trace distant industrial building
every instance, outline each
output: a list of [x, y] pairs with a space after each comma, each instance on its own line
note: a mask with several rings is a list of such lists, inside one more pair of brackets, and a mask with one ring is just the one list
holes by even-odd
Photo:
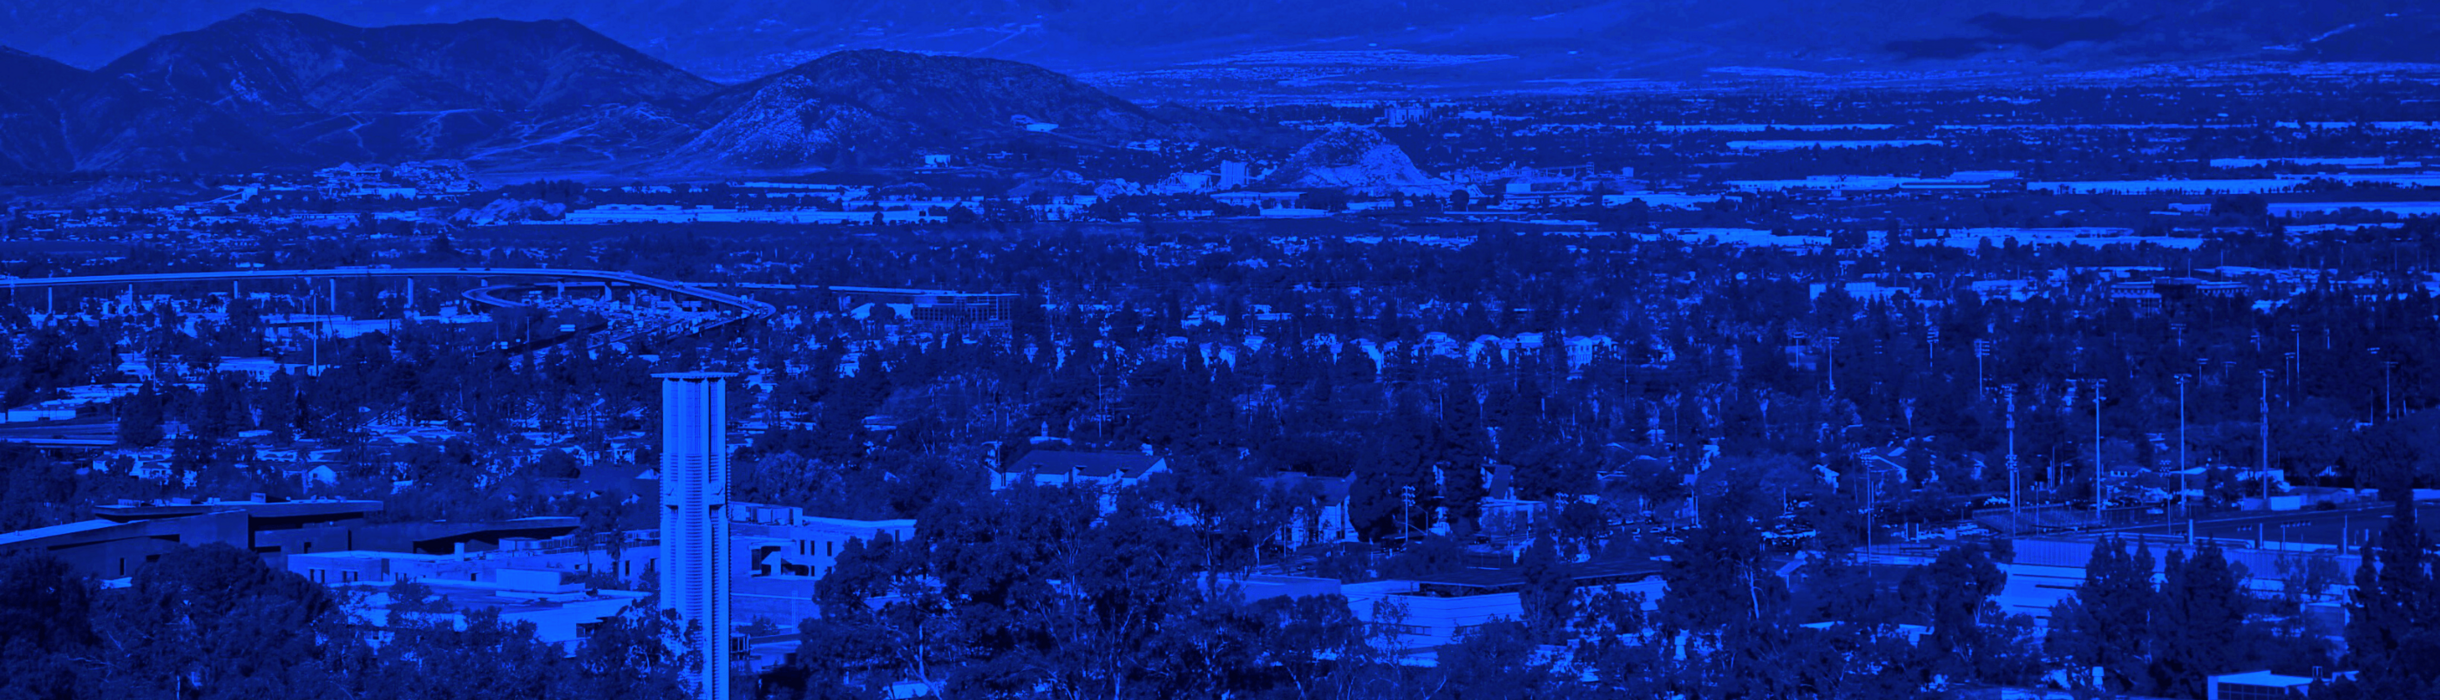
[[661, 554], [660, 585], [661, 605], [676, 612], [681, 622], [697, 623], [688, 645], [700, 650], [704, 661], [696, 690], [700, 699], [725, 700], [730, 697], [731, 634], [728, 489], [730, 478], [726, 440], [726, 381], [736, 375], [717, 371], [656, 374], [663, 382], [663, 447], [661, 455]]
[[2109, 296], [2113, 302], [2132, 306], [2140, 313], [2154, 313], [2208, 304], [2240, 302], [2246, 298], [2250, 288], [2239, 282], [2181, 277], [2158, 277], [2150, 279], [2114, 283], [2109, 288]]

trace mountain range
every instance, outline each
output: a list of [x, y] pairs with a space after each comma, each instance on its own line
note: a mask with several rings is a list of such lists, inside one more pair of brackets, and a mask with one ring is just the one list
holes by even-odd
[[[2426, 0], [1328, 0], [1233, 0], [1225, 2], [1118, 0], [546, 0], [502, 3], [483, 0], [130, 0], [13, 0], [0, 6], [0, 44], [96, 69], [162, 36], [197, 29], [254, 6], [310, 12], [355, 25], [427, 24], [499, 17], [521, 20], [571, 19], [698, 75], [729, 83], [753, 80], [839, 50], [871, 48], [1003, 58], [1082, 75], [1194, 70], [1255, 62], [1274, 70], [1285, 62], [1368, 83], [1462, 80], [1574, 79], [1700, 75], [1718, 68], [1767, 68], [1826, 72], [2079, 70], [2147, 63], [2256, 58], [2396, 62], [2440, 62], [2430, 43], [2440, 17]], [[1459, 57], [1496, 58], [1451, 71]]]
[[541, 0], [509, 6], [463, 0], [314, 2], [315, 7], [355, 21], [444, 20], [370, 27], [262, 8], [195, 24], [197, 14], [227, 7], [226, 0], [130, 0], [105, 4], [20, 0], [1, 5], [0, 65], [0, 171], [228, 171], [441, 158], [466, 159], [482, 169], [626, 174], [910, 166], [928, 152], [1109, 148], [1143, 138], [1258, 139], [1280, 151], [1279, 137], [1212, 111], [1144, 106], [1122, 98], [1230, 97], [1283, 88], [1366, 93], [1527, 84], [1564, 85], [1651, 76], [1988, 76], [2211, 61], [2440, 62], [2440, 12], [2407, 0], [1435, 0], [1251, 1], [1153, 4], [1136, 0], [949, 0], [909, 3], [868, 0]]
[[1174, 130], [1143, 109], [1056, 72], [1008, 61], [864, 50], [833, 53], [760, 79], [729, 87], [711, 82], [566, 20], [490, 20], [361, 28], [306, 15], [255, 10], [195, 30], [163, 36], [89, 72], [14, 49], [0, 55], [0, 171], [135, 170], [219, 171], [324, 165], [340, 162], [462, 158], [495, 168], [623, 170], [908, 165], [925, 150], [973, 147], [999, 140], [1035, 139], [1079, 147], [1105, 147]]

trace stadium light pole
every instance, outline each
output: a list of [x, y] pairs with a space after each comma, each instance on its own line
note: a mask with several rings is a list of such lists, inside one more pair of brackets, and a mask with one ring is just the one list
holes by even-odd
[[2289, 352], [2285, 354], [2291, 370], [2289, 378], [2290, 388], [2283, 398], [2284, 408], [2293, 409], [2293, 400], [2297, 390], [2301, 366], [2299, 352]]
[[2271, 448], [2269, 414], [2270, 407], [2267, 397], [2268, 378], [2273, 374], [2270, 369], [2259, 370], [2261, 391], [2259, 402], [2261, 442], [2260, 469], [2259, 477], [2262, 482], [2263, 495], [2262, 506], [2266, 512], [2270, 507], [2270, 452]]
[[[2377, 346], [2368, 348], [2369, 354], [2376, 360], [2387, 362], [2380, 358], [2381, 352], [2381, 348]], [[2386, 399], [2384, 399], [2379, 418], [2385, 422], [2389, 417], [2389, 409], [2387, 405]], [[2388, 373], [2385, 365], [2384, 370], [2384, 394], [2387, 394]]]
[[2191, 379], [2190, 375], [2180, 374], [2175, 376], [2179, 397], [2178, 457], [2177, 465], [2179, 490], [2175, 502], [2181, 515], [2189, 512], [2187, 502], [2187, 439], [2186, 432], [2187, 422], [2186, 389]]
[[2096, 528], [2100, 527], [2106, 501], [2103, 492], [2103, 467], [2101, 422], [2102, 392], [2105, 380], [2096, 378], [2091, 380], [2095, 418], [2095, 454], [2094, 492], [2095, 498]]
[[2397, 363], [2393, 360], [2383, 361], [2384, 375], [2384, 390], [2383, 394], [2384, 412], [2384, 422], [2395, 419], [2394, 401], [2392, 389], [2393, 385], [2391, 380], [2392, 370]]
[[2290, 328], [2294, 341], [2294, 350], [2291, 354], [2290, 359], [2292, 363], [2290, 380], [2291, 384], [2290, 397], [2286, 400], [2291, 408], [2293, 404], [2293, 394], [2301, 389], [2302, 359], [2301, 325], [2292, 323]]
[[1990, 351], [1990, 342], [1986, 339], [1978, 339], [1973, 342], [1977, 365], [1977, 389], [1978, 397], [1986, 393], [1985, 359]]
[[2019, 460], [2016, 451], [2015, 385], [2011, 384], [2002, 389], [2006, 399], [2006, 423], [2008, 434], [2006, 461], [2010, 486], [2010, 507], [2011, 515], [2009, 533], [2011, 537], [2019, 535], [2022, 527], [2020, 500]]

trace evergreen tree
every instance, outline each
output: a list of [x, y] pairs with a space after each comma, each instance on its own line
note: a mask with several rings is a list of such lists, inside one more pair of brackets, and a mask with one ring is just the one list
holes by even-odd
[[2045, 647], [2056, 661], [2064, 665], [2074, 683], [2107, 692], [2126, 692], [2147, 681], [2147, 640], [2151, 631], [2150, 613], [2156, 609], [2158, 594], [2152, 584], [2153, 562], [2147, 546], [2129, 554], [2123, 541], [2112, 538], [2097, 542], [2086, 568], [2086, 579], [2077, 587], [2075, 597], [2061, 602], [2053, 609], [2050, 632]]
[[148, 382], [135, 394], [123, 400], [117, 433], [120, 444], [137, 447], [150, 447], [159, 443], [166, 436], [163, 428], [164, 412], [162, 403], [152, 384]]
[[97, 639], [91, 620], [93, 589], [63, 562], [45, 551], [0, 551], [0, 698], [60, 699], [92, 696], [97, 674], [86, 660], [95, 657]]
[[2341, 688], [2363, 698], [2440, 697], [2440, 555], [2435, 555], [2431, 538], [2418, 526], [2412, 501], [2400, 500], [2379, 542], [2357, 571], [2355, 592], [2346, 633], [2351, 665], [2361, 675], [2352, 683], [2340, 683]]
[[1929, 564], [1909, 574], [1906, 586], [1927, 610], [1932, 634], [1921, 642], [1939, 667], [1922, 669], [1926, 673], [1940, 673], [1956, 678], [1970, 678], [1976, 673], [1979, 660], [1998, 650], [1992, 648], [2009, 642], [1992, 639], [1983, 622], [1997, 609], [1991, 600], [2007, 581], [1984, 546], [1968, 545], [1946, 549]]
[[2149, 635], [2153, 643], [2152, 695], [2200, 699], [2205, 696], [2207, 676], [2241, 671], [2251, 666], [2254, 648], [2253, 631], [2245, 622], [2249, 601], [2236, 574], [2217, 545], [2206, 541], [2189, 559], [2172, 550], [2166, 557], [2157, 608]]
[[223, 544], [176, 550], [137, 571], [128, 587], [104, 597], [97, 616], [104, 647], [115, 652], [103, 691], [106, 695], [205, 698], [307, 697], [328, 692], [342, 679], [331, 637], [339, 633], [338, 603], [327, 590], [294, 574], [270, 569], [256, 554]]
[[1567, 574], [1567, 565], [1559, 559], [1558, 549], [1549, 533], [1538, 534], [1522, 553], [1519, 561], [1525, 584], [1519, 594], [1525, 624], [1535, 637], [1548, 643], [1562, 643], [1567, 637], [1567, 624], [1572, 618], [1574, 582]]

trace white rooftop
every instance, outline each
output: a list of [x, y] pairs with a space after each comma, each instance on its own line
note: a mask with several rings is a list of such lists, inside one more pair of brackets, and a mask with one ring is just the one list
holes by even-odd
[[2314, 682], [2313, 678], [2282, 675], [2264, 670], [2235, 674], [2212, 676], [2211, 680], [2216, 683], [2225, 683], [2266, 687], [2288, 688], [2309, 685]]

